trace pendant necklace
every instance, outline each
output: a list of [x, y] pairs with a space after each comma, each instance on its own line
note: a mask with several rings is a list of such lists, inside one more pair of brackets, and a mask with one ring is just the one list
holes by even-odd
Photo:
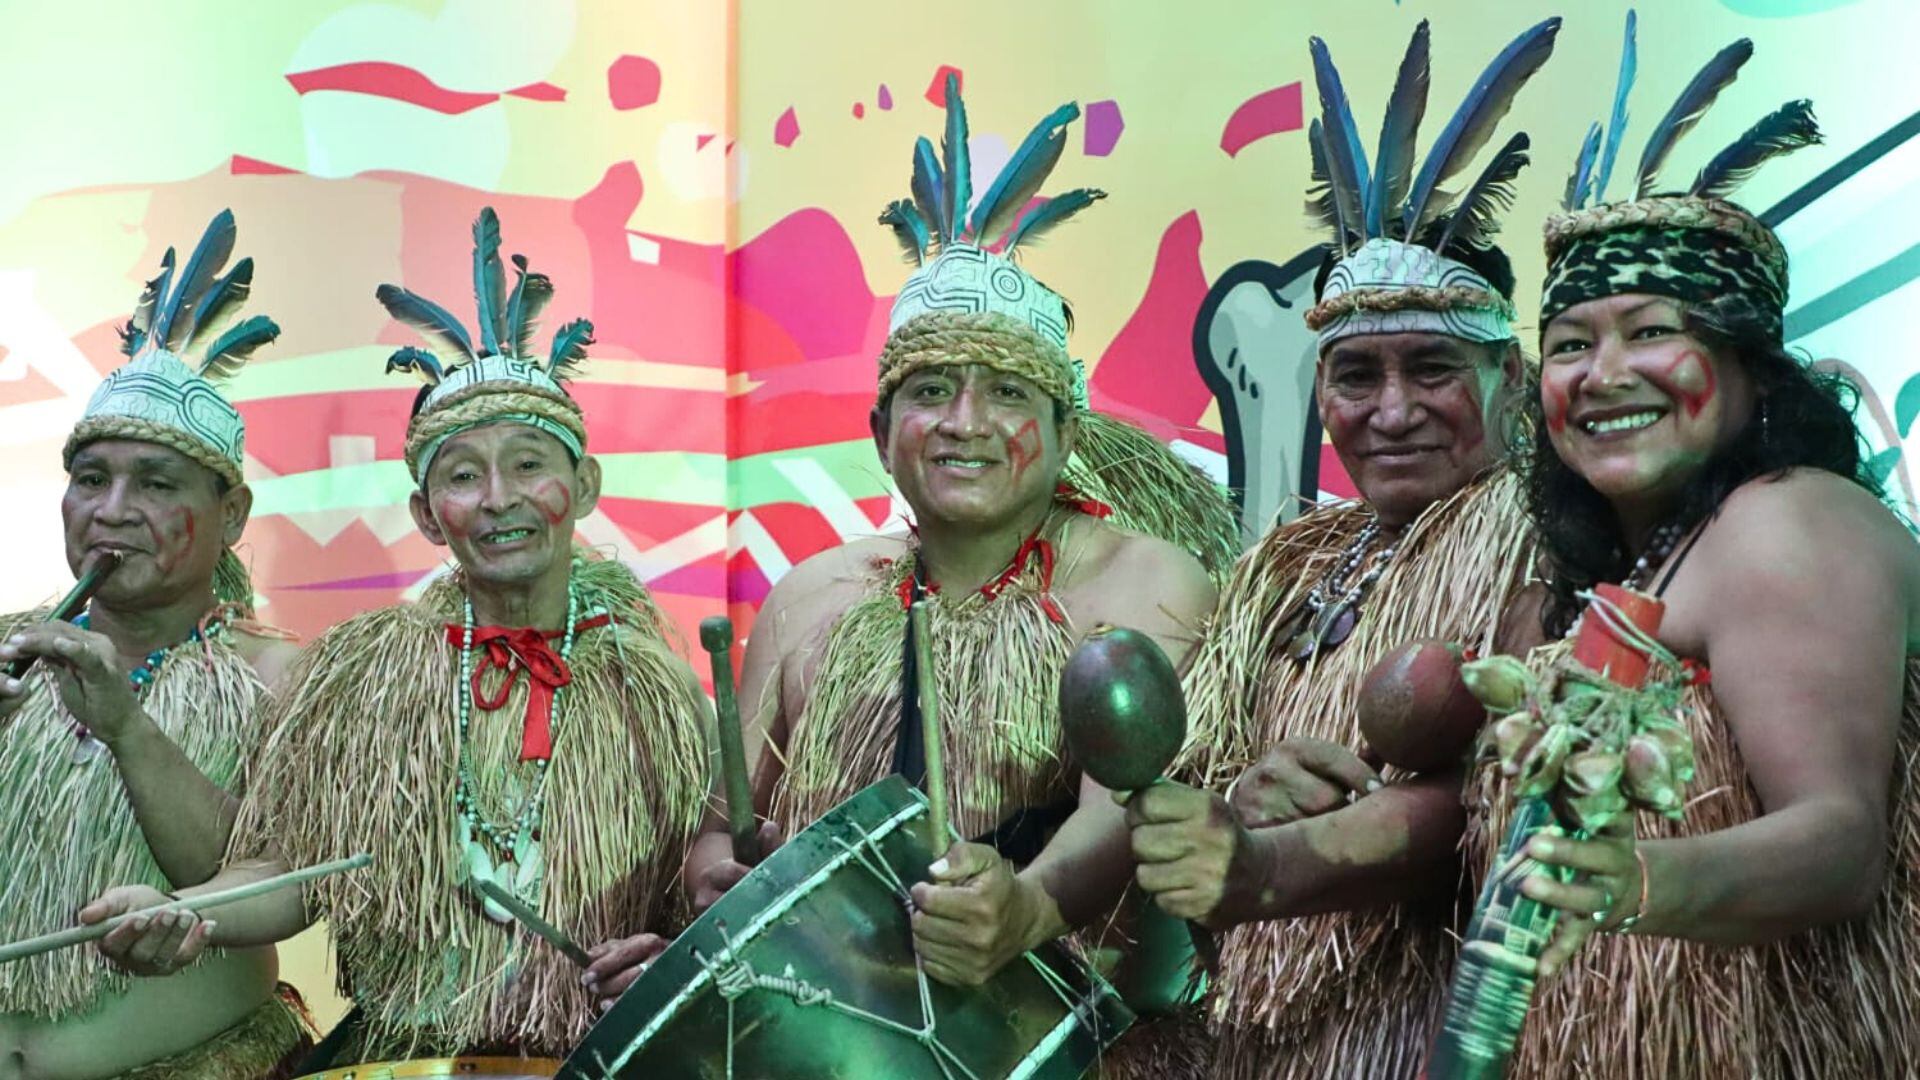
[[1345, 548], [1333, 570], [1315, 584], [1292, 621], [1286, 651], [1296, 662], [1304, 663], [1344, 642], [1353, 632], [1361, 613], [1360, 602], [1384, 572], [1394, 556], [1396, 545], [1390, 544], [1375, 557], [1364, 573], [1358, 571], [1380, 530], [1377, 518], [1368, 523]]

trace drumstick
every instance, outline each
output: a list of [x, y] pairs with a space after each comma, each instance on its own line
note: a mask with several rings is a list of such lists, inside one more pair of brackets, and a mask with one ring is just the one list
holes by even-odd
[[267, 879], [216, 892], [175, 900], [115, 916], [101, 923], [79, 926], [0, 946], [0, 965], [64, 948], [100, 940], [128, 920], [170, 911], [201, 911], [242, 901], [337, 874], [371, 865], [373, 857], [362, 852], [349, 858], [298, 869]]
[[759, 847], [730, 652], [733, 641], [733, 626], [726, 616], [714, 616], [702, 620], [699, 630], [702, 646], [710, 655], [722, 773], [734, 861], [744, 865], [756, 865], [762, 856]]
[[939, 711], [939, 699], [932, 659], [931, 636], [928, 627], [929, 620], [925, 600], [917, 600], [910, 607], [910, 620], [914, 638], [915, 672], [922, 727], [925, 769], [925, 789], [928, 800], [935, 847], [943, 852], [948, 845], [950, 838]]
[[588, 968], [592, 962], [590, 957], [564, 933], [547, 921], [536, 911], [517, 896], [489, 879], [476, 877], [471, 882], [483, 896], [509, 913], [528, 930], [552, 946], [581, 968]]
[[[70, 622], [81, 613], [112, 572], [120, 566], [124, 557], [121, 551], [107, 550], [87, 564], [73, 587], [50, 613], [47, 621]], [[10, 663], [5, 674], [12, 679], [21, 679], [32, 667], [38, 656], [21, 656]]]

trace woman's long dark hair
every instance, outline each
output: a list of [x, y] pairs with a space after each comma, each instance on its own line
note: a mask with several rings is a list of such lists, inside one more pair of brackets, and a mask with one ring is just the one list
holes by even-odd
[[[1846, 478], [1879, 496], [1884, 490], [1867, 470], [1863, 446], [1852, 416], [1858, 393], [1842, 376], [1816, 372], [1787, 351], [1748, 300], [1732, 295], [1686, 307], [1685, 330], [1716, 352], [1739, 363], [1756, 388], [1756, 409], [1743, 430], [1684, 487], [1675, 520], [1687, 529], [1714, 514], [1729, 493], [1754, 478], [1776, 479], [1795, 467], [1819, 468]], [[1601, 582], [1620, 582], [1632, 568], [1611, 503], [1559, 457], [1550, 440], [1537, 386], [1519, 397], [1523, 422], [1513, 426], [1521, 445], [1512, 448], [1525, 479], [1530, 516], [1547, 554], [1549, 599], [1542, 609], [1543, 628], [1554, 638], [1566, 632], [1580, 609], [1575, 593]], [[1760, 422], [1762, 401], [1767, 422]]]

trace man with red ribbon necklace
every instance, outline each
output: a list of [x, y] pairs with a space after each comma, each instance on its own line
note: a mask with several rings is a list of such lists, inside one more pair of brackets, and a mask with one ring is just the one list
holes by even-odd
[[[913, 189], [924, 205], [902, 199], [885, 214], [919, 268], [895, 302], [870, 425], [880, 457], [913, 515], [911, 536], [859, 538], [803, 562], [780, 581], [764, 603], [747, 644], [741, 693], [755, 775], [756, 810], [790, 835], [868, 784], [897, 771], [918, 782], [926, 771], [912, 680], [936, 678], [943, 707], [943, 747], [955, 829], [975, 842], [956, 844], [914, 890], [916, 943], [930, 976], [952, 984], [977, 984], [1010, 960], [1111, 910], [1131, 875], [1119, 807], [1068, 755], [1056, 711], [1060, 672], [1076, 640], [1101, 623], [1139, 628], [1180, 658], [1215, 593], [1206, 566], [1221, 569], [1235, 550], [1234, 514], [1221, 491], [1142, 431], [1086, 409], [1081, 375], [1065, 349], [1069, 319], [1063, 301], [1006, 256], [1103, 193], [1086, 189], [1066, 193], [1021, 216], [1060, 154], [1078, 107], [1066, 105], [1043, 120], [969, 213], [964, 113], [956, 81], [948, 81], [948, 157], [943, 169], [922, 138]], [[705, 836], [688, 870], [696, 905], [709, 903], [745, 871], [727, 858], [727, 836]], [[907, 605], [918, 595], [930, 596], [932, 673], [906, 671]]]
[[[376, 857], [372, 870], [218, 909], [216, 929], [195, 934], [191, 945], [275, 941], [325, 916], [356, 1009], [307, 1065], [310, 1070], [409, 1057], [481, 1054], [525, 1057], [525, 1072], [551, 1071], [584, 1035], [601, 1003], [622, 992], [677, 927], [676, 876], [705, 811], [707, 748], [699, 684], [664, 639], [664, 618], [629, 569], [574, 545], [574, 523], [593, 508], [601, 487], [580, 407], [562, 386], [592, 341], [585, 319], [561, 325], [546, 356], [534, 354], [533, 326], [553, 287], [515, 255], [516, 282], [504, 281], [497, 217], [483, 208], [474, 227], [479, 339], [440, 307], [392, 284], [377, 291], [388, 311], [455, 356], [450, 364], [419, 348], [398, 349], [387, 366], [423, 377], [404, 450], [417, 485], [410, 506], [423, 535], [451, 550], [458, 568], [428, 586], [420, 601], [356, 616], [319, 637], [296, 664], [270, 740], [255, 762], [226, 867], [210, 889], [364, 851]], [[527, 934], [476, 889], [482, 881], [513, 894], [572, 939], [594, 946], [584, 975], [561, 953]]]

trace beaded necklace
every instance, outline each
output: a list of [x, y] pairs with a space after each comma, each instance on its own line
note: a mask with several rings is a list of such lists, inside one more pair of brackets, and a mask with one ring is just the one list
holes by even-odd
[[[128, 673], [128, 681], [137, 701], [144, 701], [161, 667], [174, 649], [219, 635], [225, 628], [225, 621], [216, 615], [201, 626], [195, 626], [181, 643], [152, 650], [142, 663]], [[76, 742], [71, 755], [74, 764], [83, 765], [100, 756], [105, 750], [105, 744], [95, 737], [87, 726], [76, 719], [69, 718], [68, 727]], [[73, 620], [73, 625], [82, 630], [90, 628], [90, 613], [83, 612]]]
[[[520, 897], [536, 902], [544, 876], [540, 832], [550, 758], [536, 758], [534, 778], [512, 820], [500, 825], [481, 815], [474, 786], [469, 734], [473, 698], [472, 686], [474, 617], [470, 596], [463, 598], [463, 628], [457, 696], [458, 724], [458, 754], [455, 805], [460, 818], [460, 842], [464, 854], [463, 869], [468, 878], [487, 878]], [[562, 665], [569, 660], [575, 641], [579, 599], [571, 573], [567, 585], [567, 608], [560, 654]], [[504, 923], [512, 917], [489, 900], [483, 905], [488, 916]], [[497, 865], [491, 853], [475, 839], [476, 833], [507, 858]], [[566, 687], [557, 689], [551, 707], [557, 720]]]
[[1373, 561], [1365, 572], [1354, 577], [1380, 530], [1379, 522], [1375, 517], [1346, 546], [1335, 568], [1314, 585], [1294, 621], [1296, 629], [1288, 639], [1287, 651], [1296, 662], [1304, 663], [1323, 651], [1336, 647], [1350, 636], [1360, 615], [1360, 601], [1382, 575], [1394, 556], [1398, 544], [1389, 544]]
[[[1650, 536], [1646, 547], [1622, 582], [1622, 587], [1643, 592], [1651, 583], [1652, 579], [1672, 554], [1686, 530], [1678, 521], [1670, 521], [1656, 528]], [[1567, 639], [1575, 638], [1585, 614], [1586, 605], [1582, 604], [1581, 616], [1575, 618], [1564, 634]]]

